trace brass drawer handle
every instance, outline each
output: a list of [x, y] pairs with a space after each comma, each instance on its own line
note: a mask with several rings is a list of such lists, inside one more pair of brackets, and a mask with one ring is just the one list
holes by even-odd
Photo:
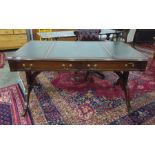
[[130, 67], [134, 68], [135, 67], [134, 63], [128, 63], [124, 65], [126, 66], [124, 67]]
[[69, 63], [69, 67], [72, 67], [74, 65], [70, 64]]
[[92, 64], [87, 64], [87, 67], [91, 70], [97, 69], [96, 68], [98, 65], [97, 64], [91, 65]]
[[63, 64], [62, 63], [62, 67], [65, 67], [67, 65]]
[[95, 68], [99, 65], [96, 64], [94, 64], [94, 68]]
[[65, 64], [62, 64], [62, 66], [64, 70], [68, 70], [68, 69]]
[[87, 64], [87, 66], [89, 69], [91, 65], [89, 64]]
[[[26, 64], [22, 64], [23, 67], [26, 67]], [[34, 65], [32, 64], [27, 65], [31, 67]]]
[[33, 65], [34, 64], [25, 65], [27, 64], [22, 64], [22, 66], [23, 66], [25, 70], [31, 70], [31, 69]]

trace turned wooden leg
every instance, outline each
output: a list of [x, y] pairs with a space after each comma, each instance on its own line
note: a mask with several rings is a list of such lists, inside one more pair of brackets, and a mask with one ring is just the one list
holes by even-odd
[[115, 72], [119, 77], [119, 78], [116, 83], [116, 84], [120, 84], [121, 87], [124, 92], [125, 96], [126, 104], [128, 112], [131, 112], [130, 97], [129, 90], [127, 82], [128, 82], [129, 71], [120, 72], [116, 71]]
[[25, 97], [25, 103], [23, 111], [22, 116], [25, 116], [26, 115], [29, 108], [29, 103], [30, 93], [32, 89], [33, 88], [29, 85], [27, 86], [28, 88], [27, 89], [27, 93]]
[[36, 81], [35, 80], [36, 76], [41, 72], [37, 72], [27, 71], [24, 73], [26, 73], [27, 87], [27, 94], [25, 96], [25, 103], [23, 111], [22, 116], [25, 116], [27, 113], [29, 109], [29, 104], [30, 94], [32, 90], [34, 85], [35, 85]]
[[124, 92], [126, 101], [127, 108], [128, 112], [132, 112], [131, 111], [130, 98], [129, 89], [127, 85], [127, 84], [122, 83], [121, 86]]

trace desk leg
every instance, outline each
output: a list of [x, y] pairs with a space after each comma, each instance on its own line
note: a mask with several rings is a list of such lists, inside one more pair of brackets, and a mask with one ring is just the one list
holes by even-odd
[[26, 115], [29, 108], [29, 102], [30, 94], [33, 88], [33, 87], [35, 84], [36, 83], [35, 79], [38, 74], [40, 74], [40, 72], [37, 72], [28, 71], [24, 72], [26, 73], [27, 87], [27, 94], [25, 96], [25, 103], [23, 111], [22, 116], [25, 116]]
[[129, 71], [119, 72], [120, 71], [115, 71], [115, 72], [119, 77], [119, 78], [116, 83], [116, 84], [120, 84], [121, 87], [124, 92], [126, 101], [127, 108], [128, 112], [131, 112], [130, 98], [128, 84], [127, 83], [128, 81]]

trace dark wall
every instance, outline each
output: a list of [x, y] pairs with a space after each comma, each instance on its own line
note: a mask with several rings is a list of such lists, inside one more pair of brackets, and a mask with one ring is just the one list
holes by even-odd
[[153, 37], [155, 37], [155, 29], [137, 29], [134, 37], [134, 43], [146, 43], [144, 42], [148, 43], [152, 43], [153, 41]]

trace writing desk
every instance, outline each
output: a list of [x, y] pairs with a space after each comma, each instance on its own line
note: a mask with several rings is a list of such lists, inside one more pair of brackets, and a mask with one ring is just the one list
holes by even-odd
[[132, 110], [131, 109], [129, 97], [129, 92], [127, 84], [128, 80], [129, 71], [145, 71], [147, 63], [147, 58], [139, 52], [128, 45], [124, 43], [120, 42], [103, 41], [75, 41], [77, 42], [70, 41], [64, 42], [66, 41], [30, 41], [18, 50], [12, 57], [7, 57], [11, 71], [25, 71], [26, 75], [28, 91], [25, 104], [24, 115], [28, 109], [30, 93], [35, 83], [35, 78], [40, 72], [45, 71], [56, 71], [63, 70], [67, 71], [74, 70], [83, 70], [88, 71], [92, 70], [99, 71], [111, 71], [115, 72], [118, 76], [117, 85], [119, 83], [125, 94], [126, 103], [128, 111]]

